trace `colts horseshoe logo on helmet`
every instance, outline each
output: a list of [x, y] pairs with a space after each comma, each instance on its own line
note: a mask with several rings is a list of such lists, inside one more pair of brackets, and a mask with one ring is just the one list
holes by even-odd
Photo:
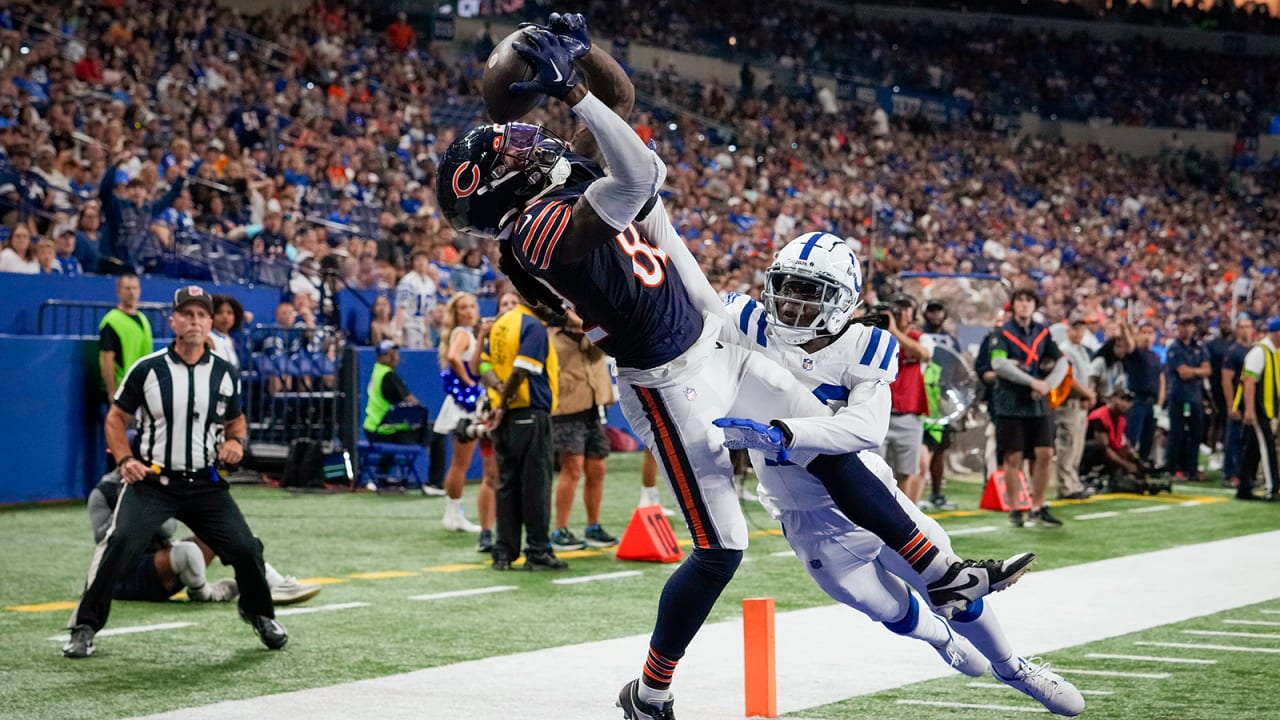
[[[479, 167], [469, 162], [463, 162], [454, 173], [452, 180], [452, 188], [456, 196], [460, 198], [469, 196], [475, 192], [478, 188], [480, 183], [480, 174]], [[470, 173], [469, 184], [464, 187], [461, 183], [465, 180], [464, 175], [468, 172]]]

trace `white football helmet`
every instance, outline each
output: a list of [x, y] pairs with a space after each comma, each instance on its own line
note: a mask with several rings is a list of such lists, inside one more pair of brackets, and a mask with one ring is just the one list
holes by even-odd
[[766, 282], [762, 297], [772, 335], [785, 344], [801, 345], [821, 335], [835, 335], [844, 329], [860, 302], [863, 280], [860, 263], [843, 239], [830, 233], [810, 232], [793, 239], [777, 253], [766, 275]]

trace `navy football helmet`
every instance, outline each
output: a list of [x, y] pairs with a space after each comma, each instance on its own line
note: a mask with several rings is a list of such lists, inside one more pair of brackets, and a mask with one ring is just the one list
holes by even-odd
[[440, 165], [437, 180], [437, 196], [440, 209], [456, 229], [495, 236], [531, 199], [550, 188], [563, 183], [569, 177], [570, 163], [564, 156], [569, 147], [566, 142], [541, 126], [513, 122], [479, 126], [469, 130], [449, 146]]

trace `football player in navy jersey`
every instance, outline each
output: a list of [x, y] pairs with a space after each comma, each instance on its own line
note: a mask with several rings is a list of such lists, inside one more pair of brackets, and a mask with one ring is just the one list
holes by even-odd
[[[934, 545], [854, 452], [822, 444], [831, 437], [818, 429], [831, 412], [788, 372], [738, 340], [737, 330], [722, 335], [724, 311], [720, 300], [681, 241], [657, 195], [667, 169], [624, 120], [631, 110], [635, 91], [617, 63], [591, 43], [582, 16], [553, 14], [547, 27], [529, 25], [515, 49], [536, 68], [534, 79], [511, 86], [514, 91], [545, 93], [570, 105], [586, 126], [571, 146], [540, 127], [519, 123], [477, 126], [450, 145], [438, 169], [437, 190], [440, 207], [456, 228], [497, 237], [502, 256], [501, 268], [528, 300], [553, 308], [571, 307], [582, 318], [585, 334], [617, 361], [622, 408], [633, 429], [655, 453], [693, 536], [694, 551], [665, 584], [642, 677], [625, 685], [618, 698], [626, 719], [674, 719], [670, 683], [677, 663], [737, 568], [747, 543], [747, 528], [734, 487], [725, 433], [712, 423], [723, 416], [785, 418], [778, 425], [740, 426], [726, 430], [744, 447], [773, 443], [822, 482], [836, 506], [852, 520], [878, 535], [927, 583], [931, 601], [945, 612], [961, 611], [971, 601], [1012, 584], [1027, 570], [1034, 556], [1026, 552], [1004, 561], [965, 562]], [[609, 171], [571, 149], [581, 152], [597, 148]]]

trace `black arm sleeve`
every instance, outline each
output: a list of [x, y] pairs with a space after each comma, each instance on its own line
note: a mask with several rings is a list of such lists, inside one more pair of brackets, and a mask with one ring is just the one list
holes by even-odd
[[120, 364], [122, 353], [122, 345], [118, 335], [112, 326], [106, 324], [101, 330], [99, 336], [99, 352], [114, 352], [117, 364]]
[[382, 383], [382, 392], [385, 399], [394, 405], [401, 403], [411, 394], [405, 382], [394, 372], [389, 372], [384, 377]]

